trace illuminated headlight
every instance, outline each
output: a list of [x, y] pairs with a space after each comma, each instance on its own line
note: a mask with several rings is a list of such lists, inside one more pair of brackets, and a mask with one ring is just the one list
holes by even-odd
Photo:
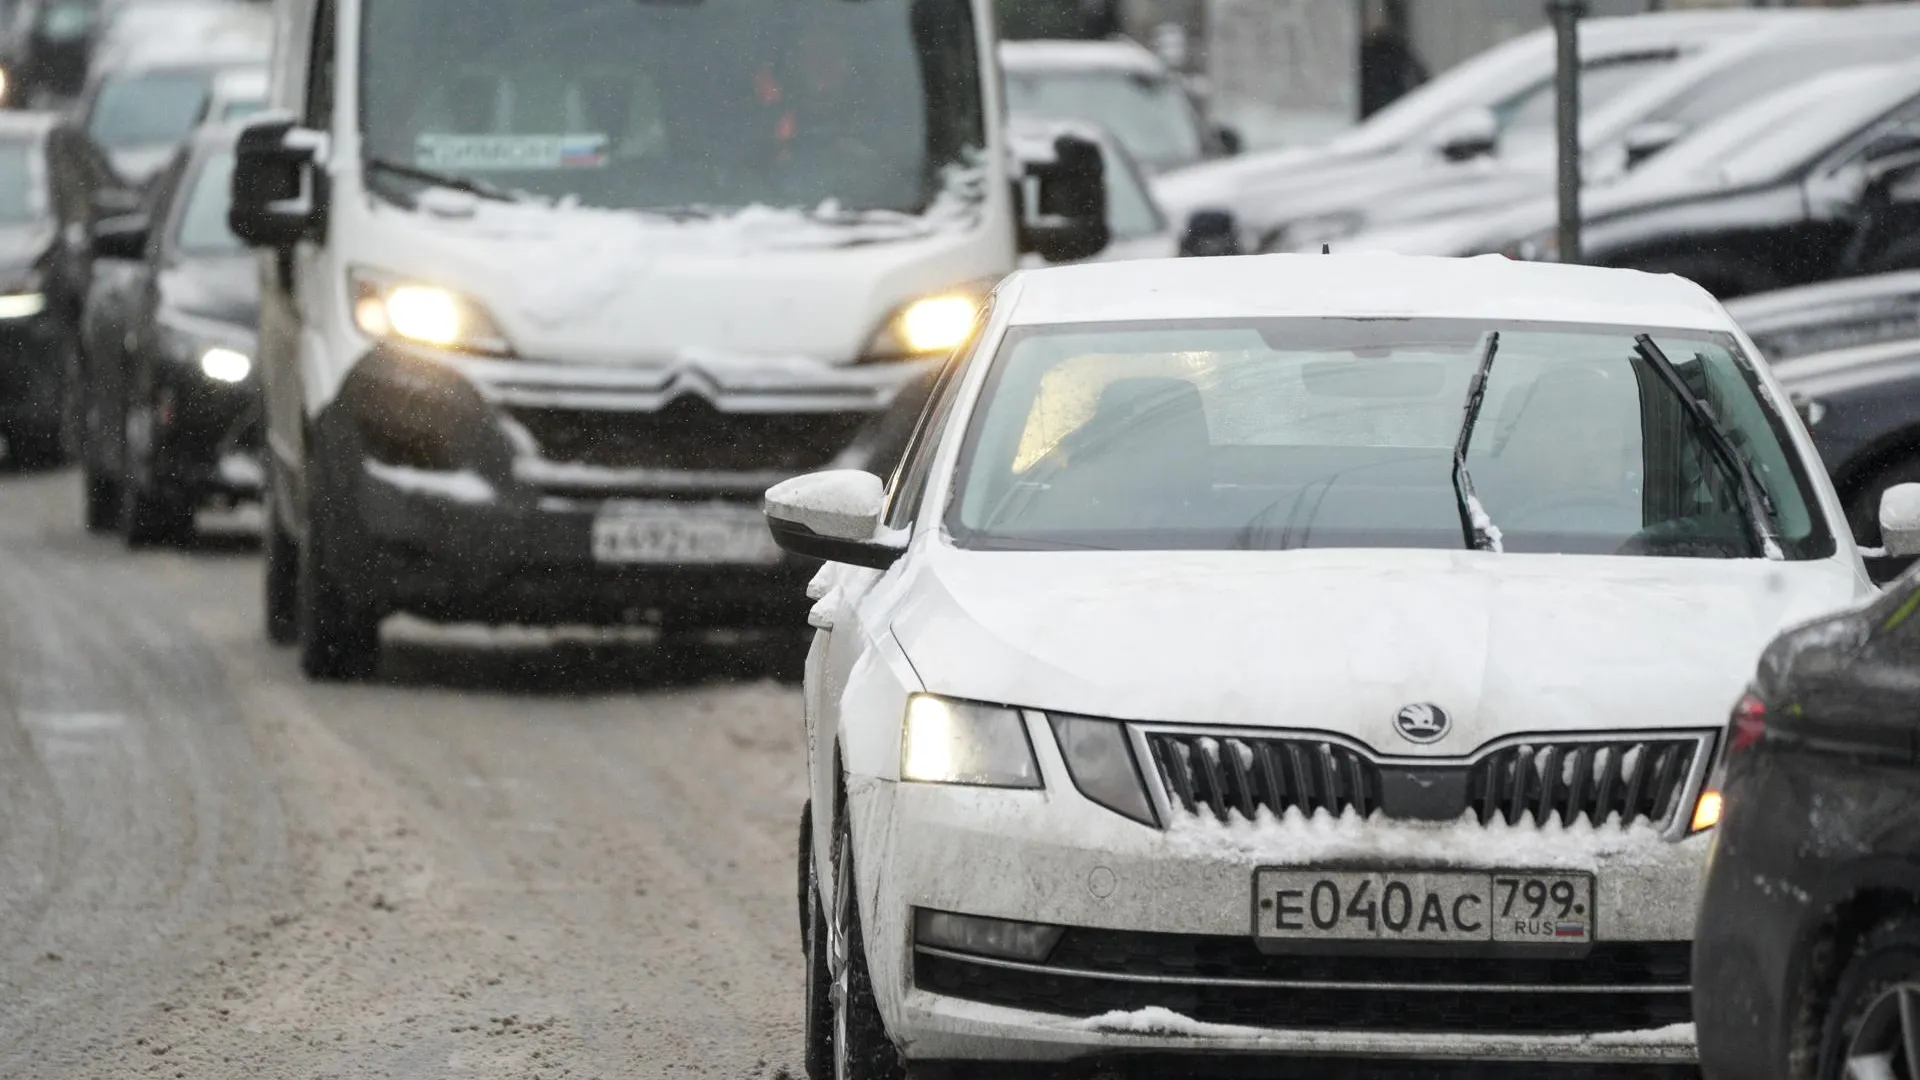
[[1026, 789], [1043, 787], [1023, 716], [1013, 709], [946, 699], [917, 693], [908, 700], [903, 730], [901, 775], [903, 780], [927, 783]]
[[1060, 749], [1076, 788], [1091, 801], [1146, 825], [1155, 826], [1157, 822], [1123, 724], [1115, 722], [1071, 716], [1051, 716], [1050, 720]]
[[1697, 801], [1690, 825], [1689, 833], [1697, 833], [1714, 828], [1720, 823], [1723, 807], [1723, 796], [1717, 788], [1711, 787], [1702, 791]]
[[28, 292], [17, 292], [0, 295], [0, 320], [7, 320], [27, 318], [40, 314], [46, 308], [46, 298], [43, 292], [32, 291]]
[[958, 914], [916, 908], [914, 934], [915, 945], [1030, 962], [1043, 962], [1063, 935], [1064, 927]]
[[10, 88], [10, 76], [4, 67], [0, 67], [0, 102], [6, 102]]
[[983, 306], [983, 299], [992, 283], [982, 281], [915, 300], [902, 306], [884, 323], [867, 347], [864, 358], [884, 360], [943, 355], [951, 352], [965, 342], [973, 329]]
[[199, 365], [203, 374], [218, 382], [237, 384], [245, 381], [252, 371], [253, 361], [247, 353], [227, 347], [216, 346], [206, 349], [200, 356]]
[[510, 356], [512, 349], [483, 305], [461, 293], [436, 286], [392, 279], [358, 270], [350, 275], [353, 319], [357, 328], [372, 339], [396, 339], [453, 351], [495, 356]]

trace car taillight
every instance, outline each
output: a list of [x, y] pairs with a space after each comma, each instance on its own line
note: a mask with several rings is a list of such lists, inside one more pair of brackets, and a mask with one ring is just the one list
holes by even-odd
[[1727, 732], [1728, 755], [1740, 753], [1753, 748], [1765, 738], [1767, 709], [1765, 703], [1754, 694], [1748, 693], [1735, 705]]

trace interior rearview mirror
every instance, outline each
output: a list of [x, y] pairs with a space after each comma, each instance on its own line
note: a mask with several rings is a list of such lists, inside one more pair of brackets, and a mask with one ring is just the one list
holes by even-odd
[[1666, 149], [1685, 134], [1685, 128], [1676, 122], [1668, 121], [1648, 121], [1633, 126], [1624, 134], [1622, 141], [1626, 154], [1626, 165], [1631, 168]]
[[89, 247], [93, 257], [101, 259], [139, 260], [144, 257], [150, 224], [144, 215], [130, 214], [105, 218], [93, 223], [89, 235]]
[[806, 557], [878, 569], [889, 567], [904, 552], [901, 547], [875, 539], [885, 499], [882, 482], [876, 475], [864, 471], [843, 469], [812, 473], [789, 479], [766, 491], [763, 511], [774, 539], [784, 550]]
[[324, 137], [301, 129], [287, 116], [264, 116], [244, 126], [237, 140], [228, 220], [232, 232], [250, 246], [282, 249], [324, 230], [325, 196], [321, 170], [314, 168], [316, 149]]
[[1433, 135], [1433, 145], [1446, 160], [1459, 162], [1494, 153], [1498, 149], [1499, 135], [1499, 122], [1492, 110], [1484, 107], [1475, 107], [1456, 113], [1438, 126]]
[[1920, 483], [1906, 483], [1892, 486], [1883, 494], [1879, 509], [1879, 519], [1886, 553], [1890, 558], [1920, 556]]
[[1201, 210], [1192, 214], [1180, 243], [1179, 254], [1184, 257], [1206, 257], [1239, 255], [1240, 251], [1235, 220], [1231, 213], [1219, 210]]
[[1026, 173], [1038, 186], [1035, 214], [1023, 214], [1020, 231], [1021, 250], [1038, 254], [1051, 263], [1067, 262], [1090, 258], [1106, 248], [1110, 240], [1103, 158], [1098, 144], [1079, 136], [1063, 134], [1054, 139], [1054, 160], [1027, 164]]

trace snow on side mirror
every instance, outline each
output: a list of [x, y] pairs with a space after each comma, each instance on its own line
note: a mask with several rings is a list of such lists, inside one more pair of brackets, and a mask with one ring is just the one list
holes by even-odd
[[1905, 483], [1890, 487], [1882, 496], [1879, 511], [1879, 517], [1886, 554], [1891, 557], [1907, 557], [1920, 555], [1920, 483]]
[[1498, 148], [1500, 130], [1498, 119], [1490, 108], [1476, 107], [1457, 113], [1439, 125], [1433, 136], [1433, 145], [1448, 161], [1464, 161], [1494, 153]]
[[884, 486], [878, 476], [859, 470], [832, 470], [795, 477], [768, 489], [763, 509], [774, 539], [784, 549], [798, 555], [878, 569], [889, 567], [903, 553], [901, 548], [874, 538], [884, 504]]

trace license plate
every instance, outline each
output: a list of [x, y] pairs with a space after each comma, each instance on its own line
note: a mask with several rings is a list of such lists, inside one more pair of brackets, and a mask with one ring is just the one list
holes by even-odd
[[1585, 945], [1593, 941], [1593, 878], [1590, 874], [1516, 871], [1468, 872], [1387, 871], [1367, 872], [1261, 869], [1254, 874], [1255, 937], [1260, 940], [1297, 942], [1340, 941]]
[[593, 522], [592, 539], [594, 560], [614, 564], [765, 564], [779, 561], [780, 553], [758, 509], [724, 504], [618, 503], [606, 505]]

